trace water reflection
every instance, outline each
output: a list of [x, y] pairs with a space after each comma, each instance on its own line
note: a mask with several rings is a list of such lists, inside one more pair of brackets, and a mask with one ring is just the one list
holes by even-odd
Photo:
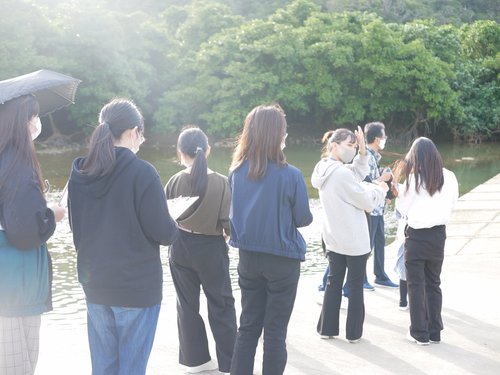
[[[85, 324], [86, 319], [84, 293], [77, 280], [76, 259], [71, 233], [67, 219], [57, 225], [56, 233], [48, 242], [53, 261], [53, 291], [54, 311], [46, 315], [47, 323], [61, 326], [71, 326]], [[443, 145], [439, 147], [446, 167], [454, 171], [460, 183], [460, 193], [464, 194], [475, 186], [500, 172], [500, 148], [496, 145]], [[303, 274], [321, 274], [327, 263], [323, 255], [320, 237], [322, 213], [316, 190], [309, 186], [310, 204], [314, 217], [312, 224], [300, 230], [308, 244], [306, 259], [301, 268]], [[60, 154], [43, 154], [39, 155], [44, 175], [56, 189], [47, 197], [51, 201], [58, 201], [68, 176], [72, 160], [85, 152], [75, 152]], [[169, 148], [164, 150], [143, 148], [140, 152], [141, 157], [151, 162], [157, 168], [164, 183], [182, 167], [175, 162], [175, 149]], [[306, 182], [310, 185], [310, 174], [319, 157], [319, 146], [306, 146], [287, 148], [288, 161], [303, 171]], [[209, 162], [211, 168], [226, 175], [232, 150], [224, 149], [213, 149]], [[161, 250], [164, 275], [164, 295], [171, 295], [175, 293], [168, 266], [167, 249], [162, 246]], [[387, 244], [393, 241], [396, 228], [396, 222], [393, 216], [393, 209], [391, 205], [385, 215]], [[237, 280], [237, 249], [230, 249], [230, 272], [234, 289], [238, 289]], [[383, 160], [385, 166], [394, 159], [386, 156]], [[404, 153], [406, 151], [402, 149], [394, 152]]]

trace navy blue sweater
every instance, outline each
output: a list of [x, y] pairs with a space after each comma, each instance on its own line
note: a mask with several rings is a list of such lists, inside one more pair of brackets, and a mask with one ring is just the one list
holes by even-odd
[[230, 174], [229, 181], [232, 193], [230, 216], [231, 234], [230, 245], [243, 250], [261, 252], [305, 261], [306, 243], [297, 228], [309, 225], [313, 218], [310, 211], [307, 191], [302, 172], [291, 165], [279, 166], [273, 162], [269, 162], [265, 176], [261, 179], [255, 181], [248, 178], [249, 162], [245, 161], [242, 165]]
[[126, 148], [116, 147], [116, 166], [110, 174], [97, 178], [92, 178], [80, 172], [86, 158], [79, 158], [74, 161], [68, 187], [68, 207], [74, 242], [77, 252], [78, 277], [89, 302], [103, 305], [129, 307], [147, 307], [160, 303], [162, 296], [162, 268], [159, 249], [160, 245], [170, 245], [175, 239], [178, 233], [177, 225], [169, 215], [165, 194], [158, 173], [152, 165], [138, 158], [133, 152]]

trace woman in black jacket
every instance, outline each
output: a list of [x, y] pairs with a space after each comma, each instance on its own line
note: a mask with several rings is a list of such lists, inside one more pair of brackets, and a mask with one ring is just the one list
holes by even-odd
[[176, 222], [169, 215], [164, 191], [157, 171], [151, 164], [138, 158], [135, 154], [143, 141], [144, 121], [138, 109], [131, 101], [124, 99], [114, 99], [101, 110], [98, 125], [91, 136], [88, 156], [74, 160], [68, 187], [68, 205], [70, 220], [77, 257], [78, 277], [86, 295], [88, 323], [88, 332], [93, 374], [144, 374], [154, 338], [162, 297], [162, 268], [159, 249], [160, 245], [171, 245], [178, 233]]
[[53, 234], [57, 221], [62, 219], [65, 211], [62, 207], [56, 206], [49, 208], [44, 196], [45, 187], [36, 155], [33, 140], [41, 133], [41, 123], [39, 117], [39, 105], [34, 96], [25, 95], [0, 104], [0, 374], [34, 374], [38, 356], [41, 314], [52, 309], [51, 296], [51, 264], [46, 242]]

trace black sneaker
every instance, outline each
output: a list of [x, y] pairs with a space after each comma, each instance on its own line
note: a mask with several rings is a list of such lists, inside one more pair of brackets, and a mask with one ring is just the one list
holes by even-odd
[[430, 343], [437, 344], [439, 344], [441, 340], [440, 339], [440, 333], [436, 333], [438, 334], [430, 334]]
[[418, 344], [416, 345], [424, 346], [429, 345], [429, 342], [423, 342], [418, 340], [413, 337], [409, 331], [408, 330], [406, 337], [409, 341]]

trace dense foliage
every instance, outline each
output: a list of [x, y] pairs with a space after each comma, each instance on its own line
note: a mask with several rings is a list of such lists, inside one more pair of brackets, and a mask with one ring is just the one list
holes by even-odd
[[285, 108], [290, 126], [306, 134], [316, 134], [327, 128], [358, 124], [373, 120], [384, 121], [392, 134], [406, 140], [420, 134], [440, 133], [472, 141], [487, 139], [500, 132], [500, 28], [497, 21], [498, 4], [490, 1], [410, 1], [238, 0], [203, 1], [119, 0], [68, 1], [50, 0], [0, 0], [3, 17], [0, 23], [0, 80], [43, 68], [60, 71], [82, 79], [77, 95], [77, 104], [57, 113], [51, 120], [53, 134], [80, 135], [87, 134], [101, 106], [114, 96], [132, 97], [143, 110], [150, 128], [159, 133], [175, 131], [187, 123], [197, 123], [219, 138], [239, 133], [244, 116], [253, 106], [265, 102], [278, 102]]

